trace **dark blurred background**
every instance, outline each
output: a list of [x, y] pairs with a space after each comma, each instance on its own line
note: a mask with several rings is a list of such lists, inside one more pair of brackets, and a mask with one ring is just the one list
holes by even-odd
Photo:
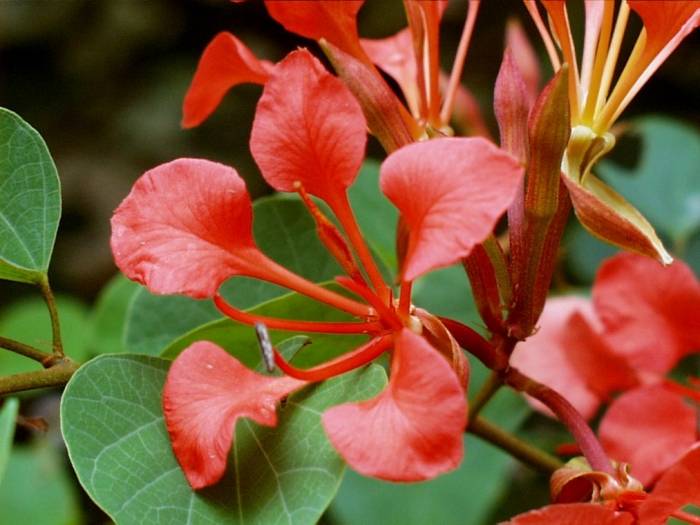
[[[215, 114], [198, 129], [184, 131], [179, 126], [181, 102], [202, 51], [217, 31], [230, 30], [248, 44], [260, 57], [277, 60], [299, 45], [316, 49], [316, 43], [294, 37], [268, 17], [260, 0], [235, 5], [223, 0], [0, 0], [0, 104], [20, 114], [43, 135], [56, 161], [63, 186], [64, 209], [50, 275], [55, 288], [90, 301], [115, 270], [108, 247], [110, 214], [140, 174], [158, 164], [182, 156], [203, 157], [233, 165], [247, 178], [252, 192], [258, 195], [267, 191], [251, 159], [247, 145], [255, 104], [261, 89], [256, 86], [241, 86], [231, 91]], [[700, 41], [696, 34], [686, 41], [641, 92], [625, 117], [657, 111], [697, 123], [700, 116]], [[482, 6], [463, 79], [482, 103], [487, 122], [494, 126], [490, 108], [492, 85], [499, 67], [505, 22], [510, 15], [521, 19], [539, 52], [543, 51], [520, 0], [485, 0]], [[405, 24], [400, 0], [368, 0], [360, 15], [361, 35], [371, 37], [389, 36]], [[444, 18], [442, 37], [443, 64], [450, 64], [463, 23], [465, 0], [453, 0]], [[25, 292], [25, 287], [4, 284], [0, 290], [7, 299]], [[581, 20], [574, 12], [571, 23], [580, 34]], [[544, 79], [551, 73], [545, 65]]]

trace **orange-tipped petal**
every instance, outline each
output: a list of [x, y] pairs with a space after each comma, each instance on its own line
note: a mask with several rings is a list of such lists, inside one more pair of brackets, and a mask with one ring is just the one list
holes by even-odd
[[404, 328], [396, 338], [389, 385], [380, 395], [368, 401], [345, 404], [331, 408], [324, 413], [322, 421], [331, 443], [352, 468], [365, 475], [392, 481], [419, 481], [433, 478], [456, 468], [463, 457], [463, 434], [467, 421], [466, 397], [458, 379], [447, 361], [421, 337]]
[[613, 402], [601, 421], [599, 429], [600, 441], [611, 458], [630, 464], [631, 475], [647, 486], [674, 463], [698, 441], [697, 431], [698, 419], [697, 411], [680, 396], [670, 392], [662, 386], [657, 385], [632, 390], [622, 395]]
[[605, 262], [597, 274], [593, 289], [593, 298], [596, 310], [605, 326], [606, 338], [618, 354], [625, 356], [634, 367], [646, 371], [663, 374], [671, 370], [682, 357], [700, 348], [700, 283], [689, 267], [679, 260], [666, 268], [649, 259], [631, 254], [620, 254]]
[[652, 493], [641, 505], [639, 511], [640, 525], [664, 525], [672, 513], [689, 504], [700, 506], [700, 444], [685, 455], [665, 472], [657, 482]]
[[327, 72], [318, 60], [303, 49], [291, 53], [277, 65], [265, 87], [257, 107], [251, 135], [251, 151], [266, 181], [278, 191], [296, 191], [295, 183], [300, 181], [306, 191], [329, 202], [336, 200], [355, 180], [364, 157], [366, 140], [366, 123], [359, 104], [341, 81]]
[[307, 383], [286, 377], [269, 377], [258, 374], [250, 370], [215, 344], [203, 340], [191, 345], [178, 356], [169, 370], [163, 394], [163, 405], [165, 420], [175, 455], [182, 468], [189, 483], [196, 490], [213, 484], [220, 480], [225, 471], [236, 422], [239, 418], [247, 417], [264, 426], [275, 426], [277, 422], [276, 405], [283, 398]]
[[363, 60], [368, 61], [360, 45], [357, 27], [357, 14], [365, 0], [265, 0], [265, 5], [271, 17], [284, 26], [289, 31], [316, 40], [325, 39], [344, 51]]
[[474, 245], [483, 241], [493, 230], [498, 220], [513, 199], [522, 180], [523, 168], [513, 157], [482, 138], [441, 138], [425, 142], [411, 144], [395, 152], [386, 159], [381, 168], [380, 183], [382, 190], [400, 211], [409, 231], [409, 243], [402, 270], [402, 280], [410, 281], [431, 270], [451, 265], [469, 254]]
[[217, 107], [226, 93], [234, 86], [244, 83], [265, 84], [273, 66], [271, 62], [264, 60], [260, 60], [238, 39], [230, 33], [222, 32], [217, 35], [209, 44], [202, 55], [196, 71], [184, 100], [182, 126], [186, 128], [194, 127], [202, 123]]
[[137, 180], [129, 194], [115, 211], [111, 221], [112, 228], [111, 245], [116, 264], [127, 277], [144, 285], [157, 294], [182, 294], [197, 298], [212, 297], [222, 282], [231, 275], [257, 273], [263, 257], [256, 247], [252, 235], [252, 207], [244, 182], [234, 169], [211, 161], [195, 159], [178, 159], [150, 170]]

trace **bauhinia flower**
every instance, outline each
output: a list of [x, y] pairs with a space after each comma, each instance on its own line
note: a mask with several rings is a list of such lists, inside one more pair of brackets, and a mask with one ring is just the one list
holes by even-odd
[[599, 430], [600, 440], [610, 456], [631, 466], [631, 474], [647, 487], [692, 447], [700, 445], [698, 406], [700, 396], [697, 381], [690, 377], [688, 385], [673, 381], [666, 376], [685, 357], [700, 350], [700, 284], [689, 267], [678, 261], [665, 268], [650, 259], [630, 254], [621, 254], [602, 264], [594, 284], [592, 301], [579, 297], [561, 297], [550, 300], [545, 307], [539, 332], [517, 347], [511, 360], [514, 366], [563, 394], [587, 418], [593, 418], [602, 403], [611, 402], [600, 423]]
[[[465, 26], [449, 79], [439, 71], [439, 25], [447, 0], [404, 0], [409, 27], [394, 36], [378, 40], [359, 39], [356, 17], [364, 1], [300, 1], [275, 0], [264, 2], [269, 14], [289, 31], [319, 41], [341, 76], [359, 100], [367, 119], [369, 127], [389, 152], [426, 134], [450, 133], [449, 124], [455, 112], [474, 134], [489, 136], [474, 98], [459, 84], [480, 1], [470, 0]], [[203, 54], [185, 99], [183, 110], [183, 127], [197, 126], [211, 114], [229, 89], [243, 82], [264, 84], [268, 77], [270, 63], [256, 58], [242, 42], [229, 33], [220, 33], [211, 42]], [[407, 108], [395, 96], [373, 65], [378, 66], [397, 81], [404, 95]]]
[[[585, 0], [585, 33], [580, 68], [568, 20], [567, 3], [559, 0], [540, 0], [548, 15], [550, 29], [544, 24], [536, 0], [523, 0], [543, 39], [553, 68], [557, 71], [565, 61], [569, 66], [569, 93], [572, 133], [563, 168], [566, 183], [577, 215], [583, 225], [595, 235], [628, 250], [655, 258], [667, 265], [672, 260], [650, 224], [633, 206], [590, 171], [596, 161], [614, 146], [615, 139], [609, 130], [637, 93], [686, 36], [700, 24], [700, 0], [622, 0], [615, 18], [615, 2], [611, 0]], [[642, 19], [643, 27], [620, 75], [614, 78], [631, 9]]]
[[[374, 399], [329, 408], [322, 416], [323, 426], [333, 446], [352, 467], [364, 474], [394, 481], [413, 481], [431, 478], [455, 468], [463, 457], [463, 433], [467, 420], [465, 390], [469, 372], [465, 356], [437, 318], [411, 304], [412, 281], [431, 270], [456, 263], [489, 235], [521, 185], [523, 169], [516, 159], [482, 138], [442, 138], [407, 146], [390, 155], [381, 167], [380, 188], [400, 211], [407, 227], [406, 251], [399, 271], [400, 295], [394, 299], [394, 289], [385, 283], [357, 225], [346, 194], [363, 162], [367, 124], [358, 102], [340, 80], [330, 75], [307, 50], [298, 50], [270, 69], [257, 109], [251, 137], [251, 150], [265, 180], [278, 191], [297, 192], [315, 220], [319, 237], [347, 275], [335, 279], [353, 297], [319, 286], [280, 266], [260, 251], [252, 237], [252, 206], [243, 181], [234, 169], [207, 160], [179, 159], [150, 170], [139, 179], [112, 219], [112, 247], [117, 265], [128, 276], [160, 294], [183, 294], [195, 298], [211, 298], [224, 315], [251, 326], [261, 322], [270, 329], [341, 334], [365, 334], [369, 340], [358, 348], [312, 369], [299, 369], [273, 348], [269, 357], [285, 375], [281, 377], [266, 376], [250, 370], [211, 342], [197, 342], [180, 354], [171, 367], [164, 391], [164, 414], [175, 454], [193, 488], [210, 486], [223, 476], [236, 422], [242, 416], [268, 426], [276, 425], [275, 404], [299, 389], [365, 365], [386, 352], [391, 354], [389, 386]], [[351, 316], [348, 321], [328, 322], [261, 317], [236, 309], [218, 293], [220, 285], [231, 276], [247, 276], [270, 282], [307, 296]], [[325, 201], [342, 228], [342, 232], [317, 206], [312, 196]]]

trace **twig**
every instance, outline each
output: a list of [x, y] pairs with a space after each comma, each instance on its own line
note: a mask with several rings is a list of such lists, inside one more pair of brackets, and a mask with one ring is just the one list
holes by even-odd
[[78, 369], [79, 365], [69, 358], [65, 357], [56, 362], [53, 366], [43, 370], [0, 377], [0, 396], [22, 391], [44, 388], [62, 386], [66, 384], [74, 372]]
[[60, 323], [54, 295], [49, 284], [48, 277], [44, 276], [38, 283], [38, 284], [48, 308], [51, 321], [52, 328], [53, 342], [52, 346], [54, 355], [60, 358], [64, 357], [64, 353], [63, 348], [60, 330]]

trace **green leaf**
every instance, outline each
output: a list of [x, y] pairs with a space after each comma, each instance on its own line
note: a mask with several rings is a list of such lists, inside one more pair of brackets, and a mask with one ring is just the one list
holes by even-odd
[[12, 448], [17, 415], [19, 406], [19, 401], [15, 398], [8, 398], [0, 409], [0, 482], [1, 482], [7, 465], [9, 456]]
[[484, 326], [474, 302], [469, 282], [466, 273], [461, 265], [457, 265], [431, 272], [415, 282], [413, 289], [413, 299], [416, 305], [427, 310], [436, 315], [452, 318], [468, 324], [477, 329]]
[[63, 455], [45, 438], [38, 443], [31, 445], [15, 446], [11, 453], [4, 479], [0, 483], [0, 525], [74, 525], [82, 522], [79, 501], [73, 482], [65, 467]]
[[[340, 269], [318, 240], [314, 223], [303, 205], [297, 200], [282, 196], [274, 196], [257, 201], [254, 205], [254, 230], [256, 241], [263, 252], [287, 268], [314, 282], [329, 280], [340, 273]], [[137, 293], [129, 310], [125, 335], [126, 345], [129, 351], [156, 355], [171, 341], [206, 322], [223, 317], [209, 301], [198, 301], [185, 297], [152, 295], [146, 289]], [[233, 304], [239, 308], [247, 308], [286, 293], [285, 289], [257, 280], [245, 278], [235, 278], [224, 284], [222, 294]]]
[[608, 161], [601, 161], [597, 171], [621, 194], [636, 205], [655, 227], [672, 239], [674, 243], [684, 243], [700, 226], [700, 178], [696, 177], [700, 159], [700, 134], [695, 128], [672, 119], [661, 117], [646, 117], [633, 121], [630, 132], [641, 139], [641, 155], [636, 168], [628, 169]]
[[[162, 356], [172, 358], [189, 345], [198, 340], [208, 340], [218, 344], [248, 366], [254, 367], [260, 359], [260, 352], [255, 332], [250, 326], [240, 324], [227, 319], [221, 319], [203, 325], [175, 340], [162, 351]], [[274, 317], [321, 321], [334, 321], [349, 320], [346, 315], [299, 294], [290, 293], [264, 303], [250, 310], [252, 314]], [[312, 344], [296, 357], [295, 362], [296, 366], [311, 366], [335, 357], [353, 347], [358, 346], [368, 339], [364, 335], [344, 335], [317, 333], [309, 334], [299, 332], [298, 335], [307, 335]], [[276, 343], [292, 336], [295, 332], [270, 330], [271, 341]], [[328, 285], [332, 290], [339, 290], [338, 285]]]
[[[386, 525], [420, 525], [436, 523], [443, 525], [482, 525], [494, 505], [508, 486], [508, 476], [514, 462], [507, 454], [473, 436], [465, 436], [465, 458], [462, 464], [456, 471], [427, 482], [412, 484], [392, 484], [361, 476], [351, 471], [345, 476], [339, 492], [330, 509], [331, 522], [339, 524]], [[486, 408], [484, 415], [508, 430], [515, 430], [524, 420], [529, 411], [523, 400], [513, 392], [504, 390], [500, 392]], [[488, 371], [481, 365], [472, 361], [471, 385], [478, 388], [486, 376]]]
[[121, 353], [126, 351], [124, 340], [124, 332], [128, 309], [135, 295], [142, 287], [120, 274], [116, 274], [102, 290], [91, 313], [89, 322], [90, 330], [87, 345], [87, 351], [91, 356], [108, 353]]
[[277, 428], [263, 428], [243, 419], [237, 426], [230, 467], [223, 480], [213, 487], [197, 492], [191, 490], [172, 454], [161, 411], [161, 393], [169, 364], [166, 360], [142, 356], [120, 355], [98, 357], [79, 369], [66, 387], [61, 406], [62, 429], [71, 461], [81, 483], [90, 496], [120, 525], [140, 523], [159, 524], [183, 523], [200, 524], [311, 524], [316, 522], [335, 493], [344, 469], [343, 463], [330, 446], [320, 424], [320, 415], [325, 408], [352, 399], [366, 399], [376, 394], [386, 383], [384, 370], [376, 366], [344, 375], [291, 396], [279, 413], [279, 422]]
[[46, 278], [61, 212], [61, 199], [57, 171], [44, 140], [33, 128], [14, 113], [0, 107], [0, 278], [15, 281], [36, 283]]
[[[0, 335], [23, 342], [49, 353], [52, 351], [52, 336], [51, 323], [46, 305], [41, 298], [35, 297], [18, 301], [5, 308], [0, 315]], [[86, 351], [86, 339], [87, 309], [83, 303], [69, 296], [57, 296], [56, 301], [60, 321], [63, 344], [66, 354], [81, 363], [88, 357]], [[40, 364], [25, 357], [0, 349], [0, 375], [5, 375], [43, 369]]]
[[398, 211], [379, 189], [379, 177], [380, 163], [369, 158], [364, 164], [355, 182], [349, 191], [349, 197], [360, 227], [369, 245], [387, 267], [395, 273], [397, 265], [395, 247], [396, 227], [398, 219]]

